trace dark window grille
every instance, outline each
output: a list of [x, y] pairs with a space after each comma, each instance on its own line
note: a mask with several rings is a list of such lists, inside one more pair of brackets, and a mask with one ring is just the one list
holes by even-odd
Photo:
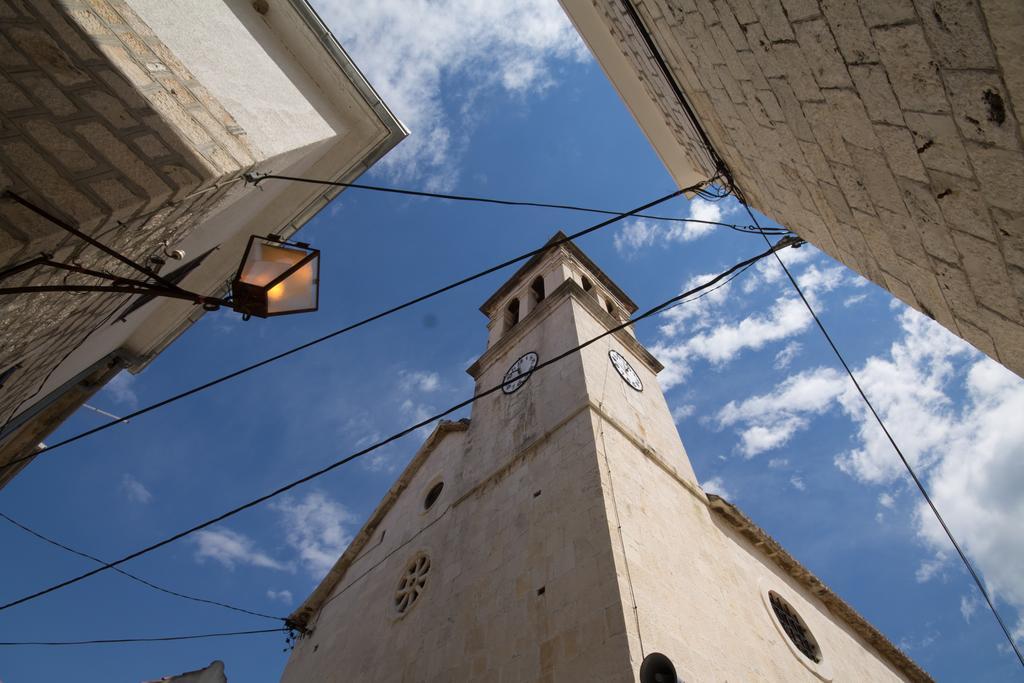
[[776, 593], [769, 593], [770, 602], [774, 612], [787, 635], [801, 653], [816, 663], [821, 661], [820, 650], [815, 640], [803, 622], [793, 609], [781, 598]]
[[407, 565], [396, 590], [394, 600], [395, 608], [399, 614], [404, 614], [417, 600], [425, 586], [426, 578], [431, 566], [429, 558], [424, 555], [418, 555]]

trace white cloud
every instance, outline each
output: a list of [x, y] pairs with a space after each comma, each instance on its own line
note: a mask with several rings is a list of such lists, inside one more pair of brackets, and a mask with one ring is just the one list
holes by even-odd
[[121, 488], [126, 497], [131, 501], [144, 504], [149, 503], [153, 497], [150, 491], [139, 481], [129, 474], [122, 475]]
[[411, 135], [379, 164], [396, 181], [427, 178], [426, 186], [436, 189], [450, 186], [455, 182], [457, 160], [470, 132], [481, 120], [474, 108], [477, 97], [486, 90], [501, 89], [517, 95], [542, 91], [555, 82], [552, 68], [556, 60], [586, 61], [590, 55], [558, 4], [549, 0], [526, 0], [510, 3], [481, 0], [378, 0], [371, 2], [320, 0], [315, 3], [325, 21], [384, 100], [411, 130]]
[[658, 224], [645, 219], [626, 220], [620, 230], [614, 236], [613, 240], [615, 248], [620, 254], [632, 254], [642, 248], [653, 244], [660, 230]]
[[976, 595], [975, 594], [961, 596], [960, 604], [960, 611], [965, 621], [970, 623], [980, 603]]
[[806, 484], [801, 476], [795, 475], [790, 478], [790, 484], [796, 489], [800, 491], [806, 491]]
[[288, 590], [275, 591], [268, 589], [266, 594], [268, 598], [275, 601], [279, 601], [287, 605], [291, 605], [294, 604], [293, 594]]
[[848, 308], [856, 304], [861, 302], [867, 298], [867, 294], [859, 294], [857, 295], [850, 296], [843, 300], [843, 306]]
[[698, 197], [690, 200], [688, 207], [687, 222], [668, 221], [660, 222], [647, 219], [632, 219], [623, 222], [622, 226], [613, 239], [617, 252], [627, 257], [631, 257], [644, 248], [660, 243], [662, 247], [675, 243], [691, 242], [722, 228], [711, 223], [721, 223], [725, 217], [735, 212], [739, 206], [731, 197], [717, 202], [711, 202]]
[[285, 530], [285, 541], [298, 553], [301, 564], [314, 579], [321, 579], [334, 564], [352, 538], [351, 526], [358, 520], [347, 508], [318, 491], [312, 491], [301, 499], [288, 498], [271, 504], [271, 508], [281, 513], [281, 523]]
[[672, 409], [671, 413], [675, 422], [678, 423], [695, 414], [696, 410], [696, 406], [692, 404], [681, 404]]
[[135, 376], [126, 370], [122, 370], [104, 386], [102, 393], [116, 404], [122, 405], [134, 409], [138, 406], [138, 398], [134, 390]]
[[208, 559], [213, 560], [230, 570], [239, 565], [243, 565], [287, 571], [293, 571], [290, 565], [277, 561], [257, 548], [253, 540], [241, 533], [224, 528], [218, 529], [207, 529], [197, 532], [193, 539], [196, 546], [195, 559], [201, 563]]
[[789, 460], [786, 458], [773, 458], [768, 461], [768, 466], [772, 468], [777, 469], [784, 468], [789, 466]]
[[[787, 293], [777, 299], [767, 312], [757, 312], [740, 317], [735, 315], [723, 305], [728, 299], [731, 286], [726, 286], [697, 301], [671, 309], [662, 316], [666, 322], [658, 329], [662, 336], [650, 349], [666, 367], [659, 376], [660, 385], [666, 390], [686, 380], [696, 360], [704, 360], [720, 367], [747, 350], [758, 350], [771, 343], [795, 337], [808, 329], [812, 321], [805, 305], [797, 296]], [[811, 263], [801, 271], [794, 274], [809, 301], [819, 312], [825, 308], [818, 296], [846, 284], [845, 271], [839, 266], [821, 268]], [[779, 279], [782, 268], [772, 259], [764, 259], [753, 268], [743, 288], [746, 293], [752, 282], [756, 286]], [[816, 253], [805, 247], [784, 258], [788, 266], [807, 263]], [[711, 275], [701, 275], [688, 281], [682, 292], [711, 279]]]
[[[1024, 538], [1018, 521], [1024, 517], [1024, 458], [1024, 381], [917, 312], [905, 308], [898, 318], [903, 332], [886, 354], [871, 357], [853, 371], [906, 457], [923, 480], [939, 510], [973, 562], [981, 570], [991, 594], [1021, 611], [1024, 607]], [[808, 428], [814, 417], [836, 408], [855, 422], [854, 445], [834, 457], [837, 466], [856, 480], [874, 486], [906, 481], [905, 469], [881, 429], [845, 375], [829, 368], [817, 368], [792, 376], [772, 392], [725, 405], [716, 416], [721, 427], [732, 426], [739, 432], [742, 450], [748, 456], [786, 443], [798, 431]], [[926, 503], [918, 502], [913, 517], [917, 535], [929, 553], [914, 573], [918, 581], [928, 581], [957, 566], [960, 561]], [[879, 493], [879, 504], [887, 508], [895, 505], [891, 492]]]
[[728, 500], [733, 500], [734, 497], [730, 489], [727, 488], [722, 478], [720, 477], [714, 477], [701, 484], [701, 488], [707, 493], [717, 495]]
[[437, 372], [415, 371], [401, 371], [399, 386], [402, 392], [418, 391], [423, 392], [432, 392], [438, 390], [441, 385], [440, 377]]
[[780, 370], [788, 367], [792, 361], [803, 349], [803, 344], [796, 341], [791, 341], [775, 355], [773, 367]]

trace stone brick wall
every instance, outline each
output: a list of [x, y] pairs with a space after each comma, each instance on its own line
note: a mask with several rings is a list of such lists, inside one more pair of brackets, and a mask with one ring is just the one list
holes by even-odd
[[[754, 206], [940, 323], [1019, 374], [1024, 375], [1024, 171], [1019, 110], [1024, 102], [1024, 2], [1011, 0], [634, 0], [634, 5], [714, 145]], [[618, 0], [593, 1], [669, 122], [695, 169], [714, 169], [695, 148], [695, 137], [671, 89]]]
[[[0, 0], [0, 189], [11, 189], [141, 263], [182, 239], [232, 192], [240, 189], [239, 176], [256, 160], [244, 131], [123, 0], [42, 0], [38, 2]], [[15, 364], [20, 366], [0, 390], [0, 425], [30, 400], [53, 368], [95, 329], [116, 322], [115, 311], [125, 299], [117, 295], [53, 293], [0, 297], [0, 372]], [[128, 276], [136, 273], [8, 200], [0, 200], [0, 269], [46, 252], [53, 253], [57, 260]], [[60, 284], [67, 274], [38, 269], [4, 280], [3, 286]], [[67, 282], [84, 283], [84, 277], [72, 275]]]

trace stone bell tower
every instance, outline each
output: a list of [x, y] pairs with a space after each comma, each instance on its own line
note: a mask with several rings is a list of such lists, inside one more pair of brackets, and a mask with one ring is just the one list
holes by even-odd
[[489, 320], [488, 348], [469, 369], [478, 393], [503, 383], [503, 388], [474, 403], [471, 420], [440, 423], [327, 576], [291, 617], [309, 633], [296, 644], [282, 681], [573, 681], [928, 680], [928, 676], [728, 502], [701, 492], [656, 378], [661, 366], [627, 327], [553, 364], [533, 371], [535, 366], [604, 333], [628, 319], [637, 307], [580, 249], [557, 234], [546, 251], [530, 260], [480, 308]]

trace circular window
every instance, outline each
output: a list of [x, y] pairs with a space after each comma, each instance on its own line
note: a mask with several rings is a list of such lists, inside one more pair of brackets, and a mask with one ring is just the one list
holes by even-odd
[[430, 509], [438, 499], [443, 489], [444, 485], [443, 481], [441, 482], [437, 482], [428, 492], [424, 500], [423, 507], [424, 505], [424, 511]]
[[821, 651], [815, 639], [809, 630], [805, 622], [801, 619], [792, 606], [772, 590], [769, 594], [770, 604], [775, 615], [786, 634], [798, 650], [806, 657], [816, 663], [821, 661]]
[[417, 601], [425, 586], [426, 578], [431, 566], [430, 559], [425, 555], [419, 554], [408, 563], [399, 581], [394, 597], [394, 604], [397, 611], [400, 615], [404, 615]]

